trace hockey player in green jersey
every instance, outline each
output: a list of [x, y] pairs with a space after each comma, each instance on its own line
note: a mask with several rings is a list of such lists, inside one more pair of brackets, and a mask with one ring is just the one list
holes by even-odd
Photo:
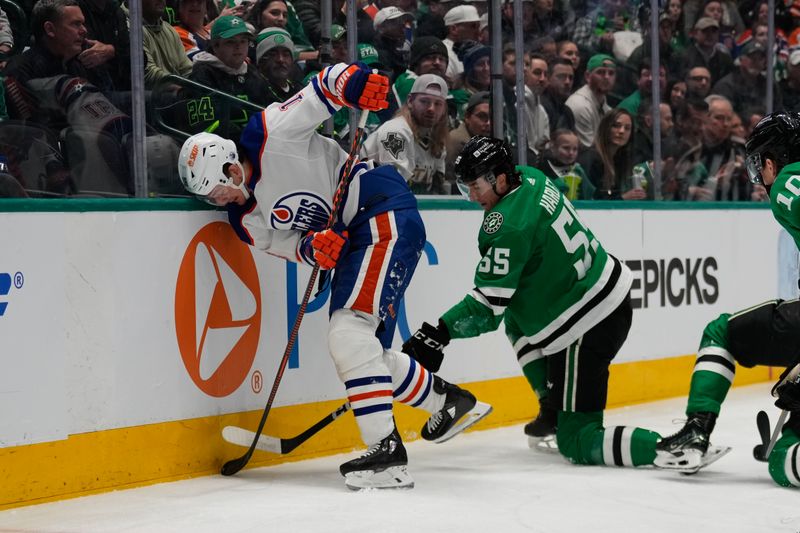
[[[681, 430], [658, 443], [656, 464], [667, 468], [696, 463], [702, 459], [709, 445], [709, 439], [724, 400], [733, 380], [737, 363], [745, 367], [760, 365], [791, 368], [800, 361], [800, 301], [796, 300], [771, 300], [733, 314], [723, 314], [705, 326], [692, 376], [686, 413], [688, 420]], [[751, 181], [762, 184], [769, 194], [773, 216], [792, 236], [800, 249], [800, 121], [800, 115], [778, 112], [766, 116], [756, 125], [746, 144], [746, 165]], [[800, 387], [795, 376], [793, 384], [787, 369], [773, 390], [778, 407], [792, 412], [769, 458], [769, 472], [778, 485], [800, 487]]]
[[[574, 463], [634, 466], [653, 464], [658, 433], [636, 427], [603, 427], [603, 412], [606, 406], [609, 365], [626, 339], [633, 318], [629, 294], [633, 275], [623, 263], [607, 253], [589, 229], [580, 220], [571, 204], [544, 174], [533, 169], [521, 177], [513, 165], [510, 151], [502, 140], [478, 136], [467, 143], [456, 160], [454, 169], [460, 185], [468, 190], [470, 198], [486, 209], [478, 240], [481, 259], [475, 272], [475, 288], [461, 301], [444, 313], [435, 327], [426, 322], [402, 347], [428, 369], [440, 368], [444, 348], [452, 338], [470, 338], [496, 329], [503, 322], [520, 364], [541, 402], [551, 405], [557, 412], [557, 440], [559, 451]], [[537, 380], [546, 366], [546, 380]]]

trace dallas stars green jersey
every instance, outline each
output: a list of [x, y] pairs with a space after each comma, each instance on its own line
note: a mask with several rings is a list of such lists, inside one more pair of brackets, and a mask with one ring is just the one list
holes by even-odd
[[771, 209], [776, 220], [790, 233], [799, 249], [800, 247], [800, 163], [793, 163], [784, 167], [776, 178], [771, 187], [770, 192]]
[[473, 337], [497, 328], [504, 318], [508, 328], [521, 334], [513, 336], [517, 353], [534, 349], [550, 354], [566, 348], [613, 311], [624, 299], [631, 286], [632, 274], [624, 264], [607, 254], [593, 234], [580, 220], [571, 204], [542, 172], [534, 170], [525, 173], [520, 186], [502, 198], [493, 209], [485, 214], [478, 241], [481, 260], [476, 269], [473, 291], [443, 315], [442, 319], [453, 338]]

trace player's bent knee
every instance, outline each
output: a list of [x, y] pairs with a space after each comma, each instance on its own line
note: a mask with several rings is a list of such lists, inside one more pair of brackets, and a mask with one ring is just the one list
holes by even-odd
[[338, 309], [331, 315], [328, 336], [329, 349], [338, 373], [342, 376], [346, 375], [354, 369], [361, 367], [382, 356], [383, 349], [375, 334], [378, 324], [378, 318], [365, 313], [348, 309]]
[[602, 443], [603, 428], [602, 413], [598, 412], [587, 413], [561, 412], [558, 419], [557, 434], [557, 440], [559, 452], [573, 463], [580, 464], [602, 464], [602, 445], [597, 446], [598, 441]]

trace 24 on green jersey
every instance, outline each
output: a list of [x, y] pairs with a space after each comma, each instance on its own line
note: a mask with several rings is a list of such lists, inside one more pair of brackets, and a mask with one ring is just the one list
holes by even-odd
[[785, 166], [777, 176], [770, 189], [770, 201], [773, 214], [778, 223], [787, 230], [800, 250], [800, 161]]
[[608, 254], [592, 233], [580, 220], [573, 206], [544, 174], [534, 169], [526, 169], [521, 185], [502, 198], [493, 209], [486, 212], [478, 238], [481, 259], [475, 273], [473, 291], [441, 317], [452, 338], [473, 337], [497, 328], [503, 319], [517, 351], [537, 349], [546, 355], [566, 348], [612, 312], [624, 300], [630, 289], [633, 275], [624, 264]]

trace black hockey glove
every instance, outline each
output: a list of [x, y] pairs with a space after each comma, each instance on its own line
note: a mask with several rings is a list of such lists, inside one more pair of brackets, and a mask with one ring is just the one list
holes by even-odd
[[792, 412], [796, 412], [800, 411], [800, 363], [794, 366], [787, 368], [782, 374], [778, 382], [772, 389], [772, 396], [777, 398], [775, 405], [781, 409]]
[[443, 350], [450, 340], [450, 335], [445, 325], [440, 321], [438, 327], [434, 327], [426, 322], [402, 345], [402, 351], [419, 362], [425, 368], [431, 372], [437, 372], [442, 363], [444, 355]]

